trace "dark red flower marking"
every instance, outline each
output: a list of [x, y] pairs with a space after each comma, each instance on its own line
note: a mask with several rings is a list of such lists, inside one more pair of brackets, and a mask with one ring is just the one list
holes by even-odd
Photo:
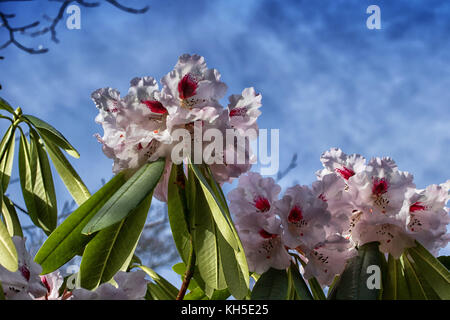
[[30, 278], [30, 272], [28, 268], [24, 265], [23, 265], [19, 267], [19, 270], [23, 276], [28, 282]]
[[379, 196], [387, 192], [388, 188], [388, 184], [384, 177], [380, 179], [378, 178], [374, 178], [373, 183], [372, 189], [372, 193], [377, 196]]
[[291, 223], [296, 223], [303, 219], [303, 217], [302, 212], [300, 208], [296, 206], [294, 206], [291, 210], [288, 216], [288, 221]]
[[262, 228], [259, 232], [260, 236], [265, 239], [272, 239], [277, 237], [279, 235], [275, 234], [272, 234], [263, 229]]
[[424, 210], [427, 208], [420, 202], [416, 202], [410, 206], [410, 212], [414, 212]]
[[138, 143], [137, 147], [137, 151], [138, 149], [139, 151], [143, 149], [143, 147], [141, 143]]
[[261, 197], [259, 196], [254, 199], [254, 205], [258, 210], [262, 212], [266, 212], [266, 211], [270, 210], [270, 204], [267, 198]]
[[167, 109], [163, 106], [161, 102], [153, 100], [149, 100], [145, 101], [140, 101], [143, 103], [149, 108], [151, 112], [159, 114], [166, 114], [168, 113]]
[[50, 294], [51, 290], [51, 289], [47, 279], [46, 276], [41, 276], [40, 279], [41, 277], [41, 281], [47, 289], [47, 290]]
[[186, 99], [191, 97], [195, 95], [196, 93], [196, 89], [198, 88], [198, 84], [196, 80], [192, 75], [188, 73], [182, 78], [178, 84], [178, 90], [180, 99]]
[[355, 172], [352, 170], [346, 167], [343, 167], [343, 169], [335, 169], [335, 171], [339, 174], [346, 180], [348, 180], [351, 176], [355, 175]]
[[235, 108], [231, 110], [230, 109], [229, 115], [230, 117], [239, 116], [243, 116], [245, 115], [247, 111], [246, 108]]

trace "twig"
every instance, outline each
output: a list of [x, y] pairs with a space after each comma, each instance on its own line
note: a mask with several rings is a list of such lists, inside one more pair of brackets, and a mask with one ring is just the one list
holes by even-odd
[[280, 180], [287, 175], [290, 171], [296, 167], [297, 167], [297, 153], [295, 153], [292, 158], [290, 163], [286, 169], [284, 171], [278, 172], [276, 181], [278, 182]]

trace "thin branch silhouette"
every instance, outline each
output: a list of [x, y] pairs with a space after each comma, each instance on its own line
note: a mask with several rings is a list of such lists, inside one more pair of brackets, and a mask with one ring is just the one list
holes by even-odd
[[[47, 0], [50, 2], [58, 2], [60, 5], [56, 16], [52, 18], [46, 15], [43, 16], [44, 22], [50, 22], [50, 25], [44, 27], [36, 30], [36, 28], [42, 25], [41, 21], [37, 21], [18, 27], [13, 27], [9, 21], [17, 16], [14, 14], [10, 14], [0, 11], [0, 30], [4, 27], [7, 31], [9, 38], [6, 42], [0, 44], [0, 49], [3, 49], [11, 45], [13, 45], [22, 50], [31, 54], [40, 54], [48, 52], [48, 48], [40, 46], [37, 49], [23, 45], [16, 37], [17, 34], [27, 35], [33, 37], [38, 37], [50, 33], [52, 42], [59, 43], [56, 30], [59, 23], [60, 23], [64, 16], [65, 11], [72, 2], [86, 8], [91, 8], [98, 7], [102, 4], [99, 2], [90, 2], [83, 0]], [[133, 14], [142, 14], [148, 11], [149, 5], [139, 9], [126, 6], [115, 0], [103, 0], [122, 11]], [[9, 2], [30, 2], [35, 0], [0, 0], [0, 3]]]

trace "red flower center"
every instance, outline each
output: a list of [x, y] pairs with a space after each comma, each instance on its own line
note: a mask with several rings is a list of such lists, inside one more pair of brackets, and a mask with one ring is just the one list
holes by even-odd
[[254, 205], [259, 211], [264, 212], [269, 211], [271, 206], [267, 198], [261, 197], [256, 197], [254, 200]]
[[19, 270], [23, 276], [28, 282], [30, 278], [30, 272], [28, 268], [24, 265], [20, 266]]
[[41, 277], [41, 281], [47, 289], [47, 290], [50, 294], [51, 290], [51, 289], [46, 277], [47, 276], [41, 276], [40, 279]]
[[247, 110], [244, 108], [236, 108], [231, 110], [230, 109], [229, 115], [230, 117], [239, 116], [243, 116], [245, 115]]
[[420, 202], [416, 202], [410, 206], [410, 212], [414, 212], [424, 210], [427, 208]]
[[140, 101], [143, 103], [149, 108], [151, 112], [159, 114], [166, 114], [168, 113], [167, 109], [163, 106], [161, 102], [152, 100], [149, 100], [145, 101]]
[[348, 180], [351, 176], [355, 175], [355, 172], [352, 170], [346, 167], [343, 167], [343, 169], [335, 169], [335, 171], [339, 174], [346, 180]]
[[196, 89], [198, 88], [198, 84], [194, 77], [190, 74], [188, 73], [182, 78], [178, 84], [178, 90], [180, 99], [186, 99], [191, 97], [195, 95], [196, 93]]
[[277, 235], [276, 234], [272, 234], [263, 229], [262, 228], [259, 232], [260, 236], [265, 239], [272, 239], [277, 237]]
[[372, 193], [377, 196], [379, 196], [387, 192], [388, 188], [388, 184], [384, 177], [380, 179], [378, 178], [374, 178], [372, 190]]
[[303, 219], [303, 217], [302, 212], [300, 208], [296, 206], [294, 206], [291, 210], [288, 216], [288, 221], [291, 223], [296, 223]]

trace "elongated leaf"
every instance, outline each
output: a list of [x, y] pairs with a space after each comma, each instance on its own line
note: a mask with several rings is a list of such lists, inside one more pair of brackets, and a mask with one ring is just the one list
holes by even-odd
[[220, 199], [217, 198], [212, 188], [198, 167], [194, 164], [189, 164], [189, 168], [194, 172], [198, 180], [207, 202], [210, 208], [210, 210], [217, 226], [223, 237], [229, 244], [234, 250], [239, 251], [239, 246], [236, 240], [236, 237], [230, 224], [226, 217], [227, 216], [226, 209], [222, 205]]
[[[192, 233], [194, 246], [194, 250], [196, 255], [197, 266], [201, 277], [207, 286], [218, 290], [226, 288], [227, 285], [224, 276], [222, 263], [220, 255], [219, 242], [217, 235], [218, 231], [210, 210], [209, 205], [203, 193], [197, 193], [195, 200], [195, 204], [193, 212], [193, 222]], [[198, 182], [196, 187], [200, 188], [199, 183]]]
[[253, 289], [251, 295], [251, 300], [284, 300], [287, 298], [288, 290], [288, 276], [286, 270], [279, 270], [271, 268], [260, 276]]
[[82, 287], [88, 289], [94, 289], [100, 284], [111, 280], [116, 273], [120, 270], [126, 270], [132, 257], [146, 220], [148, 211], [151, 203], [152, 195], [151, 193], [142, 203], [129, 214], [127, 218], [118, 223], [98, 232], [92, 240], [88, 244], [85, 249], [80, 266], [79, 281]]
[[152, 282], [148, 283], [148, 292], [147, 292], [150, 296], [152, 298], [147, 300], [173, 300], [173, 297], [169, 294], [168, 294], [166, 290], [165, 290], [160, 286], [154, 283], [150, 283]]
[[77, 204], [80, 205], [90, 197], [90, 193], [82, 180], [78, 174], [64, 155], [60, 150], [59, 147], [50, 142], [44, 135], [43, 139], [45, 143], [45, 147], [51, 159], [54, 166], [66, 187], [70, 193]]
[[17, 271], [18, 267], [18, 258], [16, 249], [14, 244], [4, 224], [0, 220], [0, 264], [8, 270], [12, 272]]
[[39, 250], [35, 257], [35, 261], [43, 267], [42, 273], [46, 274], [54, 271], [72, 259], [76, 255], [80, 253], [92, 238], [93, 236], [82, 235], [81, 231], [92, 217], [102, 208], [105, 203], [126, 181], [123, 173], [119, 173], [66, 218], [50, 235]]
[[416, 247], [406, 249], [407, 254], [412, 260], [417, 267], [418, 271], [429, 284], [440, 298], [446, 300], [450, 300], [450, 273], [445, 266], [423, 247], [420, 243], [416, 242]]
[[164, 159], [161, 159], [154, 162], [145, 164], [106, 202], [104, 206], [89, 222], [82, 231], [85, 234], [89, 234], [104, 229], [117, 223], [125, 218], [147, 198], [149, 194], [151, 194], [159, 181], [164, 169], [165, 163]]
[[15, 132], [13, 127], [11, 126], [7, 131], [0, 144], [0, 182], [2, 186], [3, 192], [5, 193], [9, 184], [10, 179], [11, 175], [13, 162], [15, 146]]
[[48, 158], [43, 145], [37, 134], [34, 130], [30, 129], [31, 147], [30, 151], [31, 159], [31, 176], [33, 183], [33, 191], [36, 208], [39, 219], [43, 224], [42, 228], [48, 234], [56, 228], [57, 218], [57, 208], [56, 197], [52, 174]]
[[5, 196], [3, 196], [1, 203], [2, 216], [8, 231], [11, 237], [16, 236], [23, 237], [23, 234], [19, 219], [18, 218], [17, 213], [11, 200]]
[[368, 273], [368, 266], [378, 266], [380, 272], [382, 267], [381, 255], [378, 248], [379, 243], [371, 242], [359, 247], [358, 250], [358, 255], [349, 260], [346, 267], [335, 286], [333, 288], [333, 292], [330, 293], [330, 299], [337, 300], [374, 300], [378, 299], [381, 288], [369, 288], [368, 282], [369, 278], [372, 274]]
[[149, 275], [156, 284], [163, 290], [164, 290], [167, 295], [167, 296], [171, 298], [170, 300], [175, 300], [177, 296], [179, 290], [175, 287], [168, 281], [162, 277], [157, 273], [149, 267], [143, 266], [142, 265], [138, 267], [140, 268]]
[[[25, 136], [21, 135], [20, 139], [19, 158], [19, 174], [22, 192], [29, 216], [35, 225], [41, 228], [48, 234], [56, 225], [57, 208], [53, 201], [55, 201], [54, 190], [46, 190], [42, 174], [39, 150], [39, 146], [31, 137], [31, 145]], [[49, 188], [54, 184], [50, 181]], [[32, 134], [30, 130], [30, 135]]]
[[[225, 278], [226, 283], [231, 294], [237, 299], [243, 299], [248, 293], [249, 287], [246, 278], [248, 279], [248, 271], [246, 275], [243, 273], [238, 261], [236, 257], [236, 253], [230, 245], [226, 242], [221, 233], [217, 233], [217, 238], [219, 245], [220, 256], [223, 263], [223, 271]], [[243, 250], [241, 254], [244, 254]]]
[[14, 110], [8, 102], [2, 98], [0, 98], [0, 109], [5, 110], [13, 114], [14, 114]]
[[298, 268], [299, 267], [292, 263], [288, 271], [289, 276], [292, 281], [293, 286], [300, 300], [313, 300], [313, 297], [306, 283], [300, 273]]
[[315, 277], [311, 277], [313, 278], [308, 279], [308, 283], [311, 289], [311, 291], [315, 300], [326, 300], [326, 297], [324, 292], [318, 281]]
[[[234, 250], [235, 260], [236, 258], [238, 270], [231, 272], [236, 272], [239, 276], [239, 286], [237, 287], [241, 292], [235, 291], [233, 284], [233, 289], [230, 288], [231, 293], [236, 297], [235, 293], [236, 294], [241, 295], [245, 289], [248, 293], [249, 287], [249, 271], [247, 261], [243, 247], [236, 229], [232, 220], [230, 212], [222, 190], [215, 180], [209, 167], [207, 167], [207, 180], [211, 187], [216, 197], [221, 203], [222, 207], [225, 211], [225, 216], [231, 228], [238, 246], [238, 250]], [[229, 267], [231, 268], [235, 268], [235, 264], [225, 264], [224, 269]], [[232, 279], [231, 281], [235, 282], [237, 281]], [[231, 273], [227, 271], [226, 273]]]
[[23, 119], [24, 118], [36, 128], [40, 135], [44, 137], [56, 145], [60, 147], [73, 157], [78, 158], [80, 157], [78, 152], [67, 140], [59, 131], [49, 124], [42, 120], [38, 118], [31, 115], [23, 115]]
[[428, 297], [425, 289], [421, 283], [420, 279], [410, 261], [403, 255], [402, 255], [400, 259], [405, 272], [406, 280], [409, 290], [410, 295], [410, 299], [417, 300], [422, 300], [432, 298]]
[[168, 187], [168, 216], [174, 241], [178, 251], [183, 261], [187, 263], [190, 250], [191, 250], [191, 242], [189, 230], [189, 210], [186, 197], [186, 180], [183, 171], [178, 169], [177, 165], [173, 165], [171, 170]]

